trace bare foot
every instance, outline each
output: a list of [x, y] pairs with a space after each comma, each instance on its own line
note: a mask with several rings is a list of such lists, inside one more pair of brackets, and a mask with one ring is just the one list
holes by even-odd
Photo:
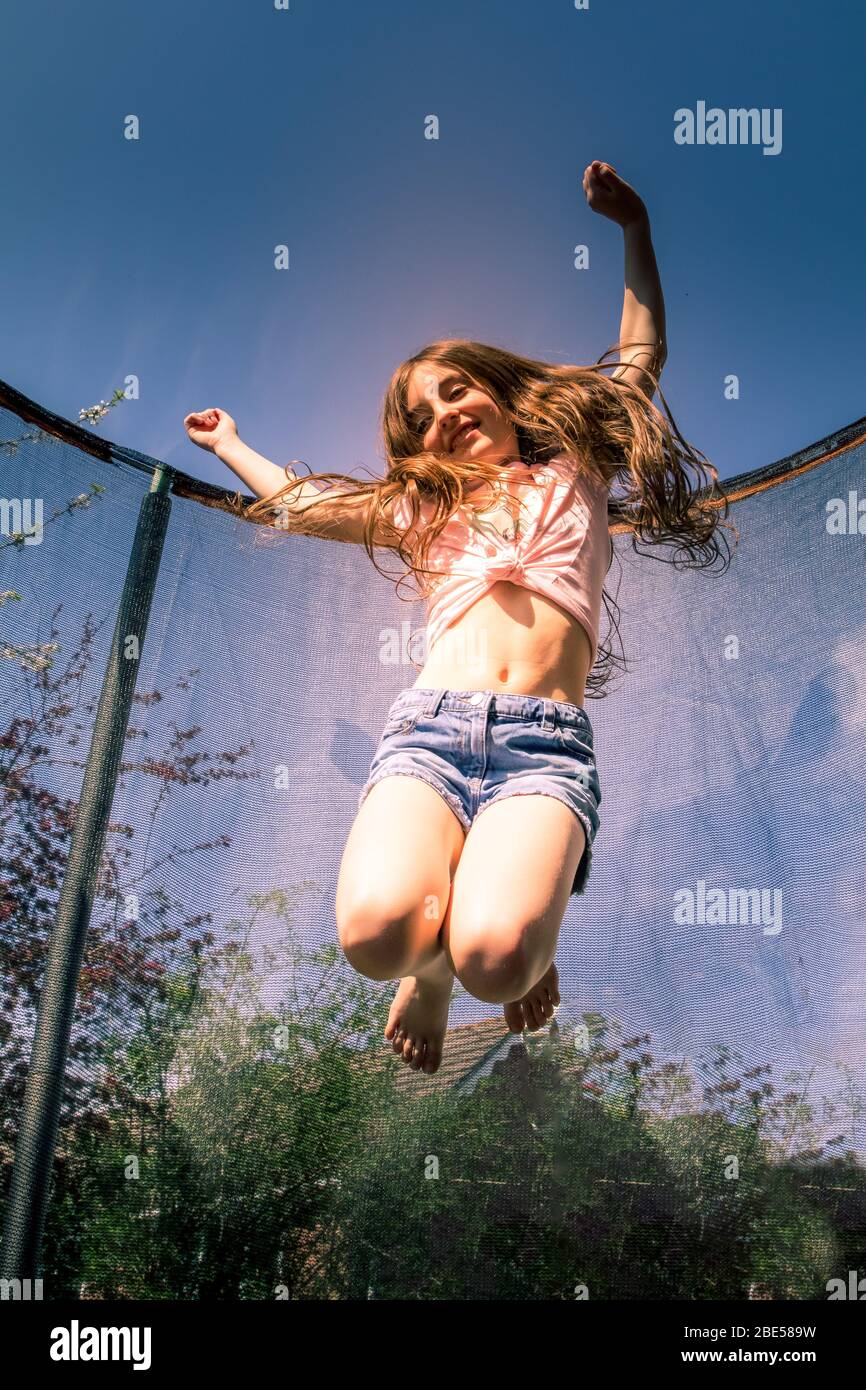
[[542, 1027], [553, 1015], [560, 1002], [560, 996], [558, 986], [558, 972], [554, 962], [536, 984], [521, 999], [504, 1004], [504, 1013], [507, 1024], [512, 1031], [519, 1033], [526, 1029], [534, 1031]]
[[419, 975], [406, 977], [401, 980], [391, 1006], [384, 1037], [391, 1042], [395, 1053], [402, 1054], [402, 1060], [413, 1069], [432, 1074], [440, 1065], [454, 977], [444, 952], [440, 951], [431, 965]]

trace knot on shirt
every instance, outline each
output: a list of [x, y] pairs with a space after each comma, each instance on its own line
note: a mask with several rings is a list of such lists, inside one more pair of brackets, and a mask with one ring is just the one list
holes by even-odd
[[506, 553], [485, 567], [487, 578], [495, 581], [507, 579], [514, 573], [523, 574], [525, 567], [523, 557], [511, 551]]

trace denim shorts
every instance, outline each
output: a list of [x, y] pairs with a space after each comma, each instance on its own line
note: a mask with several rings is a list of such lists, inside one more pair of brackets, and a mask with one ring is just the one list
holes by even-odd
[[580, 894], [585, 890], [591, 863], [592, 845], [600, 823], [598, 809], [602, 797], [594, 757], [592, 725], [585, 710], [575, 704], [539, 696], [489, 691], [463, 691], [409, 687], [400, 692], [390, 707], [382, 735], [358, 801], [359, 809], [373, 785], [384, 778], [396, 774], [416, 777], [435, 789], [451, 808], [466, 832], [482, 810], [515, 794], [545, 794], [562, 802], [578, 817], [586, 834], [586, 846], [569, 895]]

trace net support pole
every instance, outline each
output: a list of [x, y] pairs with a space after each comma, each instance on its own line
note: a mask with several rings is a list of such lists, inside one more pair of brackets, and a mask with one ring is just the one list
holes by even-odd
[[44, 975], [5, 1215], [0, 1276], [11, 1281], [40, 1278], [41, 1249], [63, 1093], [64, 1077], [84, 946], [125, 741], [141, 656], [170, 513], [172, 470], [164, 466], [156, 469], [149, 492], [142, 501], [98, 706]]

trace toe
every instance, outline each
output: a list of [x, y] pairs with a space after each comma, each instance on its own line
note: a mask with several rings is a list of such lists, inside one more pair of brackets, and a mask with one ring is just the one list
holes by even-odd
[[517, 1001], [509, 1002], [504, 1005], [504, 1014], [506, 1022], [511, 1030], [516, 1033], [523, 1032], [525, 1025], [525, 1020], [521, 1001]]
[[539, 990], [533, 1000], [537, 1028], [544, 1027], [552, 1013], [552, 1008], [547, 997], [546, 991]]
[[527, 1027], [531, 1030], [535, 1030], [540, 1026], [538, 1010], [536, 1008], [535, 1001], [532, 996], [528, 996], [523, 1002], [524, 1013], [527, 1021]]

